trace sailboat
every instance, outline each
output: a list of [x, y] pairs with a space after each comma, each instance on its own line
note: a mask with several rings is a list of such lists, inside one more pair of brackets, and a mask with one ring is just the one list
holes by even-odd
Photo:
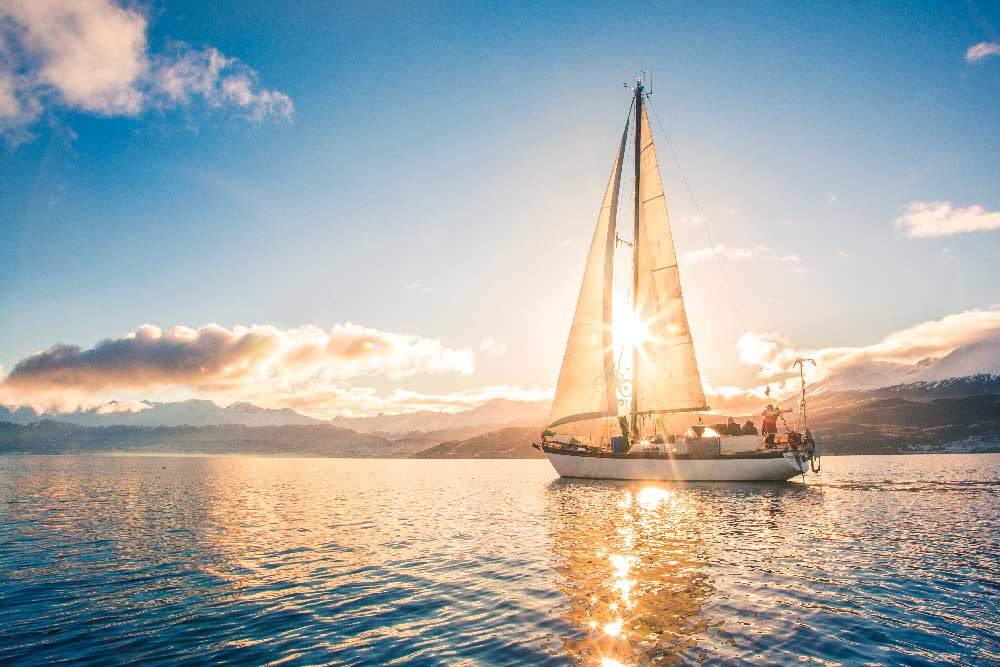
[[[784, 481], [818, 468], [819, 452], [810, 432], [789, 431], [785, 437], [724, 436], [697, 424], [680, 436], [666, 434], [664, 415], [708, 411], [686, 313], [678, 265], [652, 133], [644, 102], [647, 96], [642, 80], [638, 79], [594, 233], [548, 423], [536, 447], [543, 451], [560, 476], [579, 478], [694, 481]], [[618, 238], [617, 214], [629, 126], [633, 120], [634, 209], [632, 242]], [[616, 312], [613, 282], [615, 250], [620, 244], [631, 247], [631, 312]], [[623, 318], [631, 319], [631, 368], [615, 358], [615, 334]], [[803, 383], [802, 419], [804, 427], [805, 393]]]

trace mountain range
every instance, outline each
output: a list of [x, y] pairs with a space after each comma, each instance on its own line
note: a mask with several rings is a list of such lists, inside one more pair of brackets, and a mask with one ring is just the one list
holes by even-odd
[[838, 370], [811, 386], [809, 390], [811, 395], [849, 391], [868, 391], [894, 388], [897, 393], [905, 387], [912, 387], [914, 391], [922, 390], [933, 393], [936, 386], [950, 386], [959, 394], [963, 392], [959, 387], [966, 386], [970, 392], [979, 388], [1000, 390], [1000, 341], [986, 340], [965, 345], [940, 358], [926, 358], [914, 364], [862, 360]]
[[118, 409], [114, 402], [98, 408], [71, 412], [39, 412], [27, 407], [13, 409], [0, 406], [0, 422], [27, 424], [43, 420], [93, 427], [116, 426], [172, 427], [189, 426], [196, 427], [234, 425], [257, 427], [331, 425], [361, 433], [375, 433], [395, 435], [451, 430], [461, 431], [489, 429], [517, 425], [535, 425], [543, 423], [548, 413], [548, 403], [495, 399], [473, 409], [452, 413], [424, 411], [353, 418], [338, 417], [330, 420], [322, 420], [306, 416], [287, 408], [279, 409], [263, 408], [247, 402], [238, 402], [222, 407], [209, 400], [192, 400], [165, 403], [143, 401], [139, 410]]
[[[63, 413], [39, 413], [29, 408], [0, 408], [0, 451], [179, 451], [209, 453], [250, 453], [343, 456], [413, 456], [426, 458], [537, 457], [529, 445], [546, 420], [550, 403], [496, 399], [473, 409], [451, 413], [425, 411], [369, 417], [315, 419], [288, 409], [268, 409], [241, 401], [222, 407], [204, 399], [166, 403], [144, 402], [139, 406], [112, 403], [97, 409]], [[957, 349], [940, 358], [928, 358], [914, 364], [862, 360], [841, 368], [809, 387], [810, 428], [834, 453], [970, 450], [1000, 451], [1000, 341], [980, 341]], [[681, 415], [667, 426], [679, 432], [690, 422], [691, 416]], [[794, 412], [796, 397], [783, 402], [787, 412]]]

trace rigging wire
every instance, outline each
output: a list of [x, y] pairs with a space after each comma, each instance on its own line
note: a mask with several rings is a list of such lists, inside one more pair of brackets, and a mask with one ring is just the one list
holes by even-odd
[[726, 291], [727, 299], [732, 309], [736, 312], [741, 326], [744, 331], [748, 330], [740, 306], [730, 297], [733, 293], [727, 274], [717, 251], [717, 246], [706, 219], [690, 186], [673, 146], [651, 99], [647, 97], [648, 106], [652, 109], [656, 119], [684, 185], [706, 234], [713, 256], [720, 271]]

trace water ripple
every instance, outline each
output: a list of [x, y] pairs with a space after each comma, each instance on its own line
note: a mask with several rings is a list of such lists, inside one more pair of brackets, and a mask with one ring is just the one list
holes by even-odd
[[828, 457], [824, 473], [807, 484], [709, 484], [663, 485], [558, 481], [545, 461], [376, 461], [234, 457], [2, 457], [0, 467], [0, 664], [287, 665], [550, 665], [815, 664], [1000, 665], [1000, 456]]

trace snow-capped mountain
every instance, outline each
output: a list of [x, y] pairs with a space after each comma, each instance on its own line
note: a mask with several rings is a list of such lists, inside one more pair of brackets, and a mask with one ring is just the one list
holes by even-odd
[[305, 416], [290, 409], [271, 409], [240, 401], [223, 408], [208, 400], [191, 400], [163, 403], [145, 401], [128, 409], [112, 403], [97, 409], [64, 413], [39, 413], [29, 408], [8, 409], [0, 405], [0, 421], [27, 424], [45, 419], [84, 426], [212, 426], [231, 425], [254, 426], [288, 426], [330, 424], [364, 433], [406, 434], [459, 429], [486, 429], [517, 425], [537, 426], [544, 423], [550, 409], [547, 401], [532, 402], [497, 399], [472, 409], [455, 413], [446, 413], [426, 411], [361, 418], [335, 418], [328, 421]]
[[1000, 341], [981, 341], [958, 348], [925, 369], [913, 378], [912, 382], [927, 382], [982, 375], [991, 376], [1000, 376]]
[[852, 391], [868, 392], [876, 390], [910, 394], [923, 391], [935, 396], [957, 396], [1000, 391], [1000, 340], [986, 340], [972, 343], [958, 348], [941, 358], [927, 358], [915, 364], [909, 364], [864, 360], [840, 369], [810, 387], [810, 393], [814, 395]]
[[[816, 394], [827, 392], [866, 390], [900, 384], [908, 377], [913, 377], [920, 372], [919, 365], [913, 365], [889, 362], [864, 360], [840, 369], [822, 380], [811, 385], [810, 392]], [[921, 362], [921, 364], [932, 364], [937, 360], [929, 359]]]
[[237, 402], [223, 408], [208, 400], [187, 400], [167, 403], [142, 402], [143, 408], [136, 411], [120, 411], [103, 408], [65, 413], [38, 413], [29, 408], [20, 408], [13, 411], [0, 406], [0, 421], [10, 421], [25, 424], [45, 419], [87, 426], [105, 426], [116, 425], [139, 426], [213, 426], [228, 425], [261, 426], [310, 425], [326, 423], [322, 420], [305, 416], [289, 409], [267, 409], [248, 403]]

